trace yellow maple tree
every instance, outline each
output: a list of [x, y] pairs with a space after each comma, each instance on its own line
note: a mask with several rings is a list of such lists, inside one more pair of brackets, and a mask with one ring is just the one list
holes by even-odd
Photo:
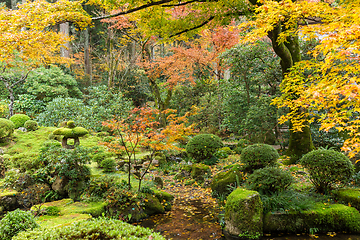
[[13, 115], [13, 111], [14, 95], [13, 90], [17, 85], [26, 80], [28, 74], [32, 69], [37, 67], [42, 64], [59, 63], [66, 63], [70, 60], [59, 55], [60, 48], [67, 42], [70, 41], [70, 38], [55, 30], [55, 25], [64, 22], [71, 22], [80, 29], [85, 27], [91, 23], [91, 19], [83, 9], [81, 3], [77, 1], [60, 0], [54, 3], [50, 3], [43, 0], [37, 0], [18, 5], [16, 10], [7, 9], [5, 6], [0, 7], [0, 79], [4, 84], [8, 91], [10, 96], [10, 102], [9, 107], [10, 115]]
[[[289, 38], [299, 35], [306, 41], [318, 41], [317, 46], [309, 53], [313, 58], [309, 60], [298, 61], [293, 65], [281, 84], [283, 95], [274, 101], [280, 107], [289, 107], [289, 113], [280, 119], [281, 123], [291, 119], [293, 131], [302, 131], [303, 127], [317, 118], [321, 125], [321, 129], [327, 131], [334, 127], [340, 132], [344, 131], [347, 136], [342, 150], [348, 152], [351, 157], [360, 151], [360, 122], [358, 118], [360, 110], [359, 92], [360, 94], [359, 82], [360, 20], [359, 14], [360, 4], [359, 0], [350, 1], [346, 0], [337, 3], [298, 1], [294, 2], [287, 0], [282, 1], [264, 1], [262, 5], [256, 9], [257, 16], [255, 20], [244, 23], [241, 27], [253, 28], [243, 41], [252, 41], [265, 36], [276, 27], [281, 20], [283, 29], [277, 40], [278, 44], [286, 43]], [[309, 110], [299, 112], [299, 108]]]

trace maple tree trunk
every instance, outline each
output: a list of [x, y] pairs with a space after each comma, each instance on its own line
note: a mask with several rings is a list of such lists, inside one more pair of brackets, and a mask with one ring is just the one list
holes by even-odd
[[[299, 38], [296, 36], [288, 37], [286, 43], [279, 43], [278, 40], [280, 34], [283, 27], [279, 21], [279, 24], [275, 27], [273, 31], [269, 32], [269, 38], [271, 39], [273, 48], [276, 54], [280, 57], [281, 61], [280, 62], [282, 70], [283, 76], [288, 73], [291, 67], [297, 62], [301, 61], [300, 47], [299, 42]], [[291, 121], [289, 127], [290, 131], [289, 146], [286, 153], [291, 158], [290, 162], [294, 163], [300, 159], [303, 155], [314, 149], [309, 124], [303, 127], [302, 131], [296, 132], [291, 130], [292, 126]], [[299, 109], [299, 114], [308, 110], [306, 109]], [[296, 96], [293, 97], [296, 98]]]

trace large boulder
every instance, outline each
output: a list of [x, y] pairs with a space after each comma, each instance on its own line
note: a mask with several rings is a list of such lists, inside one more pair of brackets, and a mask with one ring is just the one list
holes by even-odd
[[255, 191], [246, 190], [245, 189], [238, 188], [230, 194], [227, 199], [225, 207], [225, 214], [224, 218], [225, 222], [225, 233], [232, 236], [239, 236], [243, 238], [255, 239], [260, 237], [263, 233], [263, 205], [261, 201], [259, 193]]

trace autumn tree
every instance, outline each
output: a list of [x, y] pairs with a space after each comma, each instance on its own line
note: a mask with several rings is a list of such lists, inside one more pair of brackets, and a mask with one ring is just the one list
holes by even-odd
[[90, 24], [91, 20], [83, 10], [80, 2], [63, 0], [53, 3], [49, 3], [44, 0], [38, 0], [18, 5], [16, 10], [10, 10], [3, 6], [0, 9], [0, 67], [1, 65], [0, 79], [5, 85], [9, 93], [11, 102], [9, 106], [10, 116], [13, 115], [13, 110], [14, 96], [13, 91], [15, 87], [26, 80], [28, 72], [42, 64], [57, 63], [64, 63], [69, 61], [58, 54], [62, 46], [70, 40], [70, 38], [51, 29], [53, 25], [67, 21], [74, 23], [77, 27], [82, 28]]
[[[175, 115], [173, 110], [166, 110], [168, 125], [164, 128], [160, 128], [159, 122], [157, 121], [159, 110], [147, 107], [146, 107], [132, 109], [128, 118], [120, 120], [114, 119], [104, 122], [102, 124], [114, 132], [115, 138], [109, 142], [102, 142], [101, 144], [107, 147], [111, 151], [119, 155], [125, 153], [127, 158], [128, 170], [128, 188], [131, 189], [131, 171], [134, 167], [138, 174], [139, 184], [138, 189], [140, 190], [141, 186], [141, 182], [150, 167], [156, 152], [164, 150], [179, 149], [174, 143], [179, 140], [183, 139], [183, 137], [192, 134], [192, 125], [186, 127], [187, 117], [194, 113], [188, 113], [182, 117], [178, 117]], [[139, 147], [144, 147], [150, 151], [149, 163], [145, 169], [141, 172], [139, 165], [141, 164], [140, 160], [136, 159], [136, 152]]]
[[[250, 21], [255, 28], [252, 32], [253, 41], [266, 36], [270, 38], [272, 42], [272, 46], [276, 54], [280, 57], [282, 70], [284, 75], [289, 72], [291, 67], [297, 62], [301, 60], [298, 34], [289, 35], [284, 37], [283, 32], [291, 28], [294, 33], [298, 28], [298, 22], [302, 19], [313, 16], [308, 14], [303, 15], [295, 13], [296, 19], [291, 16], [291, 11], [296, 9], [287, 11], [285, 7], [280, 13], [267, 5], [272, 4], [285, 5], [286, 1], [259, 1], [255, 0], [245, 1], [241, 0], [235, 1], [218, 0], [214, 1], [204, 1], [200, 0], [188, 1], [161, 0], [148, 2], [146, 1], [132, 1], [122, 0], [112, 4], [110, 8], [117, 11], [111, 14], [93, 18], [94, 20], [98, 19], [109, 18], [126, 15], [130, 15], [133, 19], [138, 19], [141, 27], [145, 34], [161, 36], [164, 39], [175, 37], [182, 39], [186, 39], [205, 28], [213, 28], [216, 26], [226, 25], [230, 23], [232, 19], [239, 19], [244, 20], [244, 17], [250, 16], [255, 21]], [[313, 149], [309, 126], [305, 125], [299, 132], [291, 131], [290, 142], [288, 153], [298, 158], [303, 154]], [[90, 3], [109, 8], [105, 1], [98, 0], [91, 0]], [[300, 107], [297, 111], [299, 115], [303, 116], [308, 111]], [[289, 27], [287, 19], [291, 19], [293, 25]], [[264, 25], [257, 25], [253, 23], [262, 21]], [[259, 9], [268, 9], [263, 14]], [[293, 4], [300, 4], [303, 2], [297, 2]]]
[[[310, 117], [310, 122], [317, 118], [321, 123], [321, 129], [328, 131], [333, 128], [348, 136], [344, 143], [342, 150], [348, 152], [349, 156], [353, 156], [360, 151], [360, 138], [359, 133], [360, 129], [359, 114], [360, 107], [359, 96], [359, 76], [360, 32], [359, 27], [360, 19], [358, 14], [360, 10], [360, 1], [344, 1], [331, 5], [324, 3], [297, 3], [285, 2], [284, 6], [279, 5], [272, 7], [278, 11], [290, 10], [295, 15], [304, 15], [321, 20], [321, 24], [311, 24], [301, 27], [301, 33], [309, 40], [315, 40], [319, 43], [310, 53], [314, 59], [298, 62], [287, 75], [282, 85], [283, 96], [275, 102], [280, 106], [286, 106], [290, 108], [290, 112], [280, 120], [283, 122], [289, 119], [294, 123], [293, 128], [298, 131], [306, 124], [303, 117]], [[310, 112], [305, 112], [302, 117], [295, 113], [297, 108], [308, 108]], [[289, 17], [288, 24], [290, 29], [294, 21]], [[286, 31], [283, 36], [292, 35], [291, 31]]]

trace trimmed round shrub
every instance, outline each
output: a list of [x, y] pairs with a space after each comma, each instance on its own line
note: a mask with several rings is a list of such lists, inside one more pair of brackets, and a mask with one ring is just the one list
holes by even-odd
[[264, 168], [255, 170], [248, 178], [246, 181], [246, 185], [247, 185], [249, 189], [257, 191], [262, 194], [267, 194], [269, 195], [286, 190], [294, 181], [294, 179], [290, 172], [281, 169], [277, 167], [266, 167]]
[[10, 118], [9, 120], [13, 122], [15, 126], [15, 130], [16, 129], [20, 127], [24, 127], [25, 122], [31, 119], [30, 118], [30, 117], [24, 114], [16, 114], [11, 117]]
[[312, 151], [306, 154], [301, 158], [300, 163], [306, 168], [310, 175], [310, 179], [316, 189], [320, 193], [325, 193], [336, 187], [336, 185], [346, 184], [354, 173], [353, 165], [349, 159], [343, 154], [333, 150], [329, 150], [321, 149]]
[[24, 125], [24, 126], [27, 130], [28, 131], [36, 131], [38, 129], [38, 125], [36, 121], [32, 120], [27, 120]]
[[14, 131], [15, 127], [14, 123], [12, 121], [2, 118], [0, 118], [0, 141], [2, 141], [6, 138], [11, 136]]
[[255, 170], [263, 168], [269, 166], [274, 165], [279, 157], [279, 155], [277, 151], [271, 146], [266, 144], [255, 144], [247, 147], [243, 149], [241, 153], [240, 160], [244, 165], [244, 170], [247, 172], [251, 173]]
[[138, 226], [134, 226], [119, 220], [99, 218], [95, 218], [90, 220], [84, 221], [80, 221], [69, 225], [54, 229], [55, 228], [45, 228], [37, 229], [30, 231], [20, 233], [19, 235], [13, 238], [13, 240], [30, 240], [40, 239], [47, 240], [64, 239], [68, 240], [89, 239], [131, 239], [146, 240], [150, 239], [157, 240], [166, 240], [158, 233], [154, 233], [152, 230]]
[[36, 222], [33, 215], [30, 212], [17, 209], [17, 210], [10, 212], [7, 213], [3, 219], [1, 219], [0, 224], [0, 239], [5, 240], [11, 240], [13, 236], [17, 235], [20, 232], [24, 231], [28, 229], [33, 229], [40, 226], [36, 223]]
[[223, 144], [221, 140], [218, 136], [211, 134], [201, 134], [194, 137], [190, 140], [186, 146], [186, 151], [195, 159], [199, 162], [199, 161], [207, 159], [210, 159], [213, 155], [219, 148], [223, 147]]
[[114, 172], [115, 170], [116, 163], [115, 162], [112, 158], [106, 158], [102, 160], [100, 164], [100, 167], [102, 167], [104, 172]]

